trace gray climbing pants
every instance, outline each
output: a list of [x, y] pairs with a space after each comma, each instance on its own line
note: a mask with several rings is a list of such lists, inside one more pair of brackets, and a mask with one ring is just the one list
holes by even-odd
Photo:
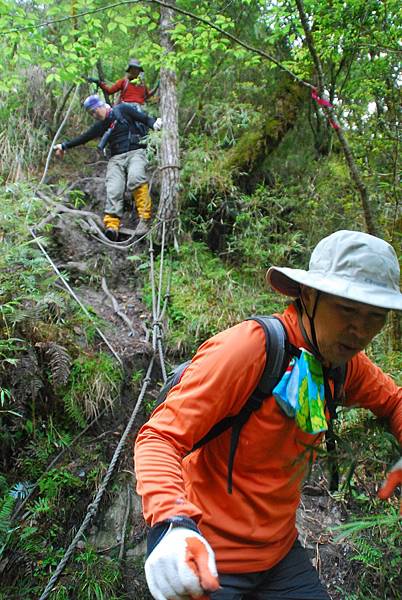
[[124, 200], [124, 193], [127, 184], [127, 189], [131, 192], [143, 184], [147, 182], [146, 170], [147, 162], [145, 149], [138, 149], [113, 156], [109, 159], [106, 176], [106, 200], [104, 210], [106, 214], [114, 215], [121, 218], [123, 214]]

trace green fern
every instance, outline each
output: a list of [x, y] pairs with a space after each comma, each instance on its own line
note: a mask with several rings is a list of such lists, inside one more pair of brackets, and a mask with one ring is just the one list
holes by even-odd
[[62, 295], [56, 291], [52, 291], [47, 293], [41, 298], [39, 300], [36, 307], [38, 311], [42, 318], [50, 322], [58, 323], [61, 320], [62, 316], [66, 309], [66, 298]]
[[15, 502], [14, 498], [8, 495], [3, 498], [1, 503], [0, 510], [0, 536], [1, 536], [8, 532], [10, 526], [11, 514], [12, 514]]
[[363, 518], [348, 522], [332, 528], [332, 533], [335, 533], [334, 541], [339, 542], [348, 537], [356, 538], [355, 536], [365, 530], [373, 530], [376, 528], [385, 528], [389, 531], [395, 530], [399, 531], [400, 523], [400, 518], [399, 514], [396, 510], [391, 508], [388, 514], [378, 514], [366, 516]]
[[383, 559], [383, 552], [377, 547], [371, 544], [367, 539], [363, 538], [356, 538], [354, 541], [354, 545], [357, 550], [357, 554], [351, 557], [351, 560], [360, 562], [367, 566], [375, 569], [379, 569], [381, 567]]
[[65, 385], [67, 382], [70, 374], [71, 366], [71, 358], [67, 350], [62, 346], [54, 342], [47, 342], [46, 355], [49, 362], [50, 369], [52, 374], [52, 378], [54, 385]]
[[52, 508], [48, 498], [45, 498], [39, 497], [33, 504], [29, 511], [30, 515], [33, 516], [40, 514], [51, 512]]
[[11, 495], [6, 495], [0, 502], [0, 557], [1, 557], [7, 545], [12, 534], [15, 529], [11, 528], [11, 519], [12, 513], [14, 508], [15, 500]]
[[3, 476], [5, 475], [0, 474], [0, 494], [4, 494], [7, 489], [8, 489], [8, 484], [6, 478]]
[[22, 481], [15, 484], [12, 488], [9, 493], [15, 500], [20, 501], [24, 500], [31, 492], [33, 487], [32, 483], [28, 481]]
[[83, 412], [81, 408], [76, 401], [74, 395], [71, 391], [65, 395], [63, 399], [64, 405], [66, 412], [71, 419], [73, 421], [83, 428], [86, 426], [86, 420]]

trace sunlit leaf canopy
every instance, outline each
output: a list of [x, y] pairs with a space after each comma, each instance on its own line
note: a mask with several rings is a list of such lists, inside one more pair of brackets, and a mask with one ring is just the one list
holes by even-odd
[[[123, 75], [128, 56], [139, 57], [151, 79], [156, 76], [161, 63], [168, 61], [186, 81], [186, 87], [200, 83], [208, 74], [229, 77], [264, 63], [260, 70], [262, 79], [273, 65], [208, 25], [206, 21], [243, 41], [272, 55], [296, 75], [314, 83], [312, 65], [294, 2], [280, 0], [273, 2], [238, 0], [224, 5], [220, 2], [177, 2], [178, 9], [192, 13], [204, 22], [179, 13], [175, 13], [175, 26], [171, 34], [175, 44], [175, 53], [167, 57], [163, 55], [159, 42], [159, 6], [157, 2], [127, 1], [113, 3], [93, 0], [47, 1], [38, 3], [22, 1], [4, 0], [0, 3], [0, 50], [2, 58], [0, 68], [4, 86], [11, 91], [18, 82], [21, 71], [35, 64], [48, 71], [48, 82], [76, 82], [84, 74], [94, 74], [97, 61], [101, 58], [107, 75], [112, 80]], [[305, 4], [318, 53], [323, 64], [328, 90], [337, 100], [347, 102], [348, 110], [364, 114], [370, 102], [380, 101], [386, 106], [386, 96], [398, 88], [398, 56], [400, 34], [399, 3], [394, 0], [385, 3], [378, 0], [332, 1], [307, 0]]]
[[[179, 0], [175, 5], [171, 37], [174, 43], [174, 52], [165, 54], [160, 45], [160, 7], [170, 4], [162, 0], [123, 0], [112, 3], [104, 0], [82, 0], [34, 2], [0, 0], [0, 74], [3, 80], [0, 95], [0, 113], [6, 120], [10, 109], [19, 107], [22, 95], [29, 95], [29, 73], [34, 68], [39, 69], [55, 108], [68, 87], [84, 80], [85, 75], [98, 77], [98, 68], [101, 63], [105, 79], [111, 83], [123, 77], [129, 56], [138, 58], [144, 66], [147, 85], [152, 86], [158, 79], [161, 65], [175, 69], [177, 75], [180, 125], [185, 124], [197, 112], [197, 123], [206, 129], [213, 128], [232, 111], [239, 112], [239, 133], [246, 122], [261, 123], [281, 82], [293, 80], [318, 118], [317, 107], [311, 99], [311, 87], [318, 84], [317, 73], [308, 48], [295, 0], [235, 0], [229, 3]], [[364, 171], [363, 176], [376, 177], [375, 172], [389, 173], [396, 167], [389, 164], [395, 152], [394, 144], [400, 88], [399, 68], [400, 30], [399, 3], [395, 0], [384, 3], [379, 0], [330, 1], [306, 0], [304, 6], [323, 72], [325, 88], [344, 131], [353, 133], [353, 147], [358, 167]], [[382, 194], [384, 181], [371, 179], [376, 188], [370, 195]]]

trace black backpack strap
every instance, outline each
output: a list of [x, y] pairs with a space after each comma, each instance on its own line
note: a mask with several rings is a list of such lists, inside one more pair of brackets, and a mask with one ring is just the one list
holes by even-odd
[[[331, 369], [323, 368], [324, 379], [325, 399], [330, 417], [328, 424], [328, 429], [326, 433], [325, 440], [328, 456], [329, 484], [329, 488], [332, 492], [338, 490], [339, 484], [339, 466], [338, 462], [336, 438], [333, 426], [333, 422], [337, 417], [336, 407], [341, 404], [343, 400], [343, 388], [346, 377], [347, 364]], [[329, 377], [334, 381], [334, 392], [333, 395], [329, 383]]]
[[118, 122], [127, 126], [129, 131], [129, 145], [136, 144], [140, 142], [141, 136], [137, 132], [134, 125], [127, 120], [122, 113], [121, 106], [117, 105], [113, 107], [113, 111]]
[[104, 133], [97, 147], [101, 152], [105, 153], [106, 146], [109, 142], [113, 130], [117, 123], [121, 123], [127, 125], [129, 129], [129, 137], [131, 138], [132, 133], [128, 122], [123, 116], [119, 107], [115, 106], [112, 108], [114, 117], [108, 128]]
[[117, 105], [115, 105], [112, 110], [116, 120], [121, 123], [127, 125], [129, 128], [129, 124], [127, 120], [123, 115], [121, 109], [122, 108]]
[[270, 316], [254, 316], [245, 320], [255, 320], [263, 329], [265, 336], [265, 349], [266, 361], [262, 375], [256, 387], [238, 415], [234, 417], [232, 424], [232, 430], [228, 464], [228, 493], [232, 493], [233, 482], [232, 477], [235, 456], [241, 430], [253, 412], [257, 410], [261, 407], [263, 400], [271, 395], [274, 388], [282, 376], [288, 364], [291, 354], [291, 347], [287, 339], [286, 331], [282, 323], [278, 318]]
[[155, 402], [153, 407], [153, 411], [161, 404], [164, 402], [170, 389], [179, 383], [184, 372], [187, 368], [191, 362], [191, 360], [187, 360], [187, 361], [179, 365], [168, 374], [166, 381], [160, 391]]
[[[343, 390], [347, 369], [347, 363], [338, 367], [329, 369], [324, 367], [323, 369], [325, 396], [326, 406], [329, 412], [331, 420], [337, 418], [336, 407], [343, 403]], [[332, 393], [329, 383], [329, 379], [332, 379], [334, 383], [334, 392]]]
[[[230, 417], [226, 417], [214, 425], [208, 433], [192, 447], [192, 451], [199, 448], [218, 436], [231, 427], [233, 427], [232, 442], [233, 449], [229, 458], [229, 465], [233, 462], [238, 440], [238, 436], [242, 427], [254, 411], [259, 409], [264, 399], [269, 396], [282, 375], [287, 365], [290, 354], [290, 346], [287, 341], [287, 336], [283, 325], [277, 318], [269, 316], [256, 316], [245, 320], [254, 320], [258, 322], [263, 329], [265, 336], [266, 362], [263, 373], [256, 387], [238, 414]], [[235, 433], [238, 429], [237, 440]]]
[[245, 320], [254, 320], [260, 324], [263, 329], [265, 334], [266, 354], [266, 362], [262, 376], [254, 393], [258, 390], [265, 397], [269, 396], [283, 374], [291, 356], [300, 354], [299, 350], [288, 342], [286, 330], [280, 319], [272, 316], [254, 316]]
[[282, 376], [292, 355], [300, 352], [288, 342], [286, 331], [283, 324], [278, 318], [270, 316], [254, 316], [245, 320], [256, 320], [263, 329], [265, 336], [266, 361], [262, 375], [254, 390], [238, 414], [230, 417], [226, 417], [214, 425], [208, 433], [194, 445], [191, 451], [196, 450], [215, 438], [228, 429], [232, 428], [228, 465], [228, 493], [232, 493], [232, 475], [235, 456], [240, 435], [242, 428], [253, 412], [260, 408], [264, 399], [270, 396], [274, 388]]

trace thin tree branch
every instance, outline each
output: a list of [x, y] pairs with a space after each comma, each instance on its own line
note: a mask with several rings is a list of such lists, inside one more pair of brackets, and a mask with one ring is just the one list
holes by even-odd
[[105, 294], [110, 300], [114, 311], [125, 323], [128, 327], [132, 335], [135, 336], [136, 332], [131, 321], [128, 317], [122, 310], [116, 299], [113, 295], [108, 288], [106, 280], [103, 276], [101, 281], [102, 289]]
[[81, 84], [77, 84], [75, 88], [74, 94], [68, 109], [63, 120], [58, 129], [51, 143], [46, 162], [45, 168], [41, 179], [38, 185], [40, 186], [44, 183], [47, 173], [50, 161], [53, 151], [55, 143], [67, 120], [69, 116], [78, 91]]
[[63, 113], [65, 106], [71, 93], [74, 89], [75, 85], [73, 83], [73, 85], [69, 87], [64, 96], [61, 103], [59, 108], [56, 111], [53, 119], [53, 123], [56, 128], [59, 121], [59, 116]]
[[[342, 128], [339, 126], [334, 109], [331, 104], [322, 106], [324, 112], [334, 128], [342, 148], [349, 170], [351, 177], [355, 184], [360, 196], [367, 232], [373, 235], [377, 235], [377, 230], [373, 219], [368, 192], [353, 157], [351, 149]], [[325, 81], [321, 62], [317, 53], [313, 37], [304, 8], [303, 0], [295, 0], [299, 14], [300, 19], [305, 35], [306, 42], [316, 71], [319, 95], [321, 99], [325, 92]]]
[[296, 0], [296, 4], [298, 9], [300, 19], [305, 35], [306, 42], [315, 67], [316, 72], [318, 81], [318, 91], [320, 96], [322, 96], [324, 92], [324, 77], [321, 62], [315, 48], [315, 46], [313, 38], [306, 14], [304, 10], [304, 6], [301, 0]]

